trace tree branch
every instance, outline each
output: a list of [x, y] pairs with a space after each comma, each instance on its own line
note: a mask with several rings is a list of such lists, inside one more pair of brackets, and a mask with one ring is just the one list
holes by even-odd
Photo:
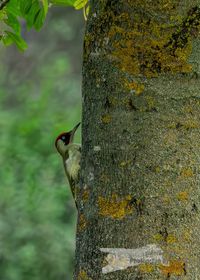
[[10, 1], [8, 0], [2, 0], [0, 3], [0, 10], [1, 10], [5, 7], [3, 6], [7, 6], [5, 5]]

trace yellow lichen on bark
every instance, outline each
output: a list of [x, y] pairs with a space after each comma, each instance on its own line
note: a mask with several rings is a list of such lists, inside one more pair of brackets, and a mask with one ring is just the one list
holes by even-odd
[[177, 195], [178, 200], [183, 201], [187, 201], [188, 199], [188, 192], [186, 191], [181, 191], [183, 192], [179, 192]]
[[158, 233], [154, 235], [153, 238], [155, 240], [159, 242], [163, 241], [163, 237], [162, 234]]
[[154, 235], [153, 238], [155, 240], [158, 242], [166, 242], [168, 245], [173, 244], [178, 242], [178, 241], [175, 235], [173, 234], [168, 234], [166, 237], [161, 234], [162, 233], [158, 233]]
[[166, 239], [167, 244], [173, 244], [177, 242], [177, 239], [175, 235], [171, 234], [169, 234]]
[[[198, 36], [200, 25], [200, 10], [197, 6], [193, 7], [184, 13], [180, 14], [179, 1], [161, 1], [152, 3], [151, 1], [128, 1], [129, 10], [139, 7], [148, 13], [136, 13], [134, 21], [129, 13], [125, 11], [116, 17], [110, 11], [110, 19], [112, 23], [106, 36], [112, 44], [111, 47], [112, 51], [110, 56], [113, 62], [117, 64], [121, 70], [134, 76], [140, 77], [141, 74], [149, 78], [157, 76], [162, 73], [187, 73], [192, 71], [192, 65], [189, 64], [188, 59], [192, 51], [192, 38]], [[129, 90], [134, 90], [138, 96], [144, 91], [144, 85], [140, 82], [125, 80], [125, 87]], [[163, 15], [163, 21], [159, 22], [156, 17], [146, 16], [155, 10]]]
[[82, 194], [82, 198], [83, 202], [87, 202], [89, 197], [89, 191], [88, 190], [84, 190]]
[[175, 261], [170, 261], [169, 265], [160, 265], [159, 268], [161, 272], [167, 276], [175, 275], [176, 276], [180, 276], [185, 274], [185, 263], [183, 261], [177, 260], [173, 260]]
[[[140, 78], [144, 76], [148, 78], [156, 77], [161, 74], [166, 73], [174, 74], [181, 73], [187, 73], [192, 71], [192, 66], [189, 61], [192, 50], [193, 39], [199, 36], [200, 26], [200, 8], [194, 5], [186, 4], [180, 10], [180, 0], [156, 1], [143, 1], [139, 0], [135, 1], [130, 0], [126, 2], [126, 9], [117, 14], [113, 13], [112, 5], [106, 5], [105, 1], [101, 2], [100, 14], [96, 15], [94, 21], [95, 25], [93, 31], [87, 33], [85, 37], [85, 52], [86, 60], [90, 55], [97, 56], [107, 54], [107, 59], [114, 65], [126, 74], [128, 73], [129, 79], [125, 74], [122, 82], [127, 90], [134, 91], [136, 95], [140, 95], [144, 90], [144, 85]], [[133, 20], [132, 13], [133, 9], [135, 14]], [[92, 50], [90, 53], [86, 50]]]
[[142, 264], [140, 265], [139, 266], [139, 271], [143, 273], [149, 273], [153, 272], [154, 268], [155, 267], [151, 264]]
[[77, 280], [93, 280], [89, 277], [88, 277], [87, 273], [83, 270], [81, 270], [78, 275], [78, 276]]
[[143, 93], [144, 89], [144, 85], [140, 83], [134, 82], [130, 82], [126, 80], [125, 79], [124, 84], [125, 87], [128, 91], [133, 92], [131, 91], [135, 92], [136, 95], [141, 95]]
[[170, 122], [167, 127], [171, 129], [178, 129], [185, 130], [194, 129], [198, 129], [199, 127], [199, 121], [195, 119], [191, 119], [185, 120], [186, 119], [182, 120], [179, 120]]
[[190, 167], [186, 168], [183, 168], [181, 171], [181, 177], [190, 177], [194, 176], [193, 171]]
[[106, 114], [102, 116], [101, 119], [102, 123], [107, 124], [109, 124], [110, 123], [112, 119], [111, 115], [107, 114]]
[[85, 229], [87, 225], [87, 222], [85, 216], [82, 214], [80, 214], [79, 219], [78, 227], [78, 231], [81, 231]]
[[[129, 23], [129, 26], [122, 27], [117, 25], [119, 21], [118, 17], [116, 17], [108, 33], [108, 37], [112, 39], [115, 38], [112, 46], [113, 48], [112, 55], [114, 59], [118, 64], [120, 66], [121, 70], [137, 76], [141, 74], [147, 77], [156, 77], [160, 73], [166, 72], [177, 73], [186, 73], [192, 71], [192, 66], [187, 62], [192, 50], [192, 43], [191, 38], [193, 34], [193, 30], [199, 28], [199, 23], [200, 19], [198, 7], [195, 7], [189, 11], [187, 15], [179, 15], [177, 22], [174, 17], [169, 20], [160, 24], [154, 18], [142, 18], [141, 20], [139, 13], [135, 21], [132, 21], [130, 15], [125, 13], [120, 15], [120, 22], [125, 21]], [[163, 9], [167, 7], [164, 2], [159, 4]], [[136, 6], [135, 0], [134, 3], [129, 3], [130, 7], [132, 8]], [[136, 87], [137, 83], [133, 82], [133, 86]], [[153, 5], [148, 8], [151, 10]]]
[[133, 212], [133, 206], [132, 208], [130, 204], [132, 197], [129, 195], [125, 196], [127, 197], [122, 198], [115, 194], [113, 194], [111, 198], [109, 198], [99, 197], [98, 202], [99, 210], [99, 214], [102, 216], [106, 217], [110, 217], [114, 219], [121, 219], [130, 214]]
[[127, 0], [127, 1], [131, 7], [132, 6], [134, 5], [135, 8], [141, 8], [153, 11], [159, 11], [166, 14], [171, 14], [177, 17], [176, 13], [176, 9], [180, 3], [180, 0], [171, 0], [157, 1], [151, 0], [147, 1], [141, 0], [137, 0], [131, 1], [133, 0]]

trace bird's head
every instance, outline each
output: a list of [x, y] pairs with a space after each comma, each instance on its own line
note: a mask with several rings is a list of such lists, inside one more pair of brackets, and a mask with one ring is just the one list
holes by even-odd
[[79, 122], [72, 130], [68, 132], [64, 132], [58, 135], [58, 136], [55, 141], [55, 145], [57, 150], [61, 155], [61, 156], [65, 155], [66, 152], [69, 144], [72, 143], [73, 143], [73, 139], [76, 131], [78, 128], [80, 124]]

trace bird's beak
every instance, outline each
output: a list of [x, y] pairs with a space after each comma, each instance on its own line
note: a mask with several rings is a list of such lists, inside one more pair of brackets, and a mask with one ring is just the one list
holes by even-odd
[[74, 135], [76, 131], [81, 123], [79, 122], [70, 132], [70, 142], [74, 141], [73, 140]]

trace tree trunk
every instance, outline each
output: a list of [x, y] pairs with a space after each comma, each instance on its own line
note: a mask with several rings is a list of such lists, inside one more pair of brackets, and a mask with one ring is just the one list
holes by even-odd
[[128, 279], [148, 280], [155, 279], [200, 279], [200, 240], [199, 236], [200, 226], [200, 188], [199, 184], [200, 162], [200, 83], [199, 72], [200, 50], [199, 45], [200, 9], [197, 5], [199, 1], [185, 1], [171, 0], [161, 1], [137, 0], [97, 1], [93, 0], [90, 4], [90, 13], [86, 27], [83, 74], [83, 126], [81, 182], [79, 193], [79, 215], [77, 231], [76, 265], [74, 279], [80, 280], [117, 279], [121, 280]]

